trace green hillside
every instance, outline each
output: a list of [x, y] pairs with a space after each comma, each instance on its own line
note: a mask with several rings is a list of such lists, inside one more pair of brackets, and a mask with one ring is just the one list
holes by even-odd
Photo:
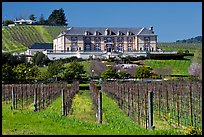
[[20, 26], [8, 27], [2, 28], [2, 50], [8, 52], [21, 52], [26, 50], [26, 46], [27, 47], [35, 43], [52, 43], [53, 40], [59, 33], [68, 28], [61, 26], [41, 26], [31, 25], [28, 25], [24, 26]]

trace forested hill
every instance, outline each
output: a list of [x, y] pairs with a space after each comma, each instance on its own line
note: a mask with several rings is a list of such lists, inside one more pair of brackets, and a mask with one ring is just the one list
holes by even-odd
[[9, 52], [21, 52], [26, 50], [28, 46], [29, 46], [35, 43], [52, 43], [54, 38], [56, 38], [63, 30], [67, 29], [67, 27], [61, 26], [55, 26], [37, 25], [23, 25], [25, 26], [20, 26], [6, 27], [2, 28], [2, 51]]
[[202, 36], [198, 36], [193, 38], [181, 40], [177, 40], [176, 43], [202, 43]]

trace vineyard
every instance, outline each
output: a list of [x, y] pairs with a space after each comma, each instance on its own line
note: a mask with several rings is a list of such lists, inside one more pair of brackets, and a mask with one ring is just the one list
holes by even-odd
[[187, 50], [191, 53], [194, 53], [196, 49], [197, 50], [203, 49], [202, 48], [202, 43], [171, 43], [159, 42], [158, 44], [158, 48], [159, 48], [166, 51], [177, 51], [181, 50], [183, 51]]
[[62, 31], [66, 29], [65, 27], [57, 26], [37, 26], [25, 25], [27, 26], [22, 26], [8, 27], [2, 28], [2, 49], [3, 51], [12, 52], [16, 52], [25, 51], [26, 49], [26, 47], [30, 46], [35, 43], [52, 43], [52, 40]]
[[[108, 82], [104, 81], [101, 86], [101, 90], [97, 88], [96, 84], [94, 82], [90, 82], [89, 88], [90, 98], [92, 101], [92, 110], [96, 115], [97, 121], [94, 123], [101, 125], [96, 125], [80, 122], [81, 124], [76, 127], [81, 128], [81, 125], [87, 125], [84, 127], [96, 129], [92, 133], [101, 134], [100, 130], [106, 131], [102, 134], [109, 134], [107, 131], [117, 134], [123, 133], [128, 134], [139, 134], [135, 132], [142, 131], [143, 134], [172, 134], [164, 130], [160, 130], [157, 123], [163, 121], [167, 121], [166, 126], [170, 126], [172, 130], [177, 129], [182, 130], [186, 127], [193, 126], [202, 130], [202, 83], [195, 81], [176, 81], [154, 82], [147, 83], [141, 82], [137, 83], [133, 82], [120, 82], [122, 81]], [[2, 100], [4, 111], [6, 106], [10, 106], [6, 113], [9, 115], [9, 111], [21, 114], [39, 114], [39, 116], [43, 114], [43, 119], [49, 115], [56, 119], [62, 123], [66, 123], [65, 116], [73, 122], [73, 118], [72, 116], [74, 111], [73, 104], [78, 107], [79, 111], [81, 106], [76, 104], [76, 99], [79, 99], [83, 92], [79, 88], [79, 82], [76, 81], [68, 85], [65, 83], [33, 84], [2, 84]], [[65, 128], [70, 128], [76, 124], [78, 120], [75, 119], [73, 125]], [[3, 120], [4, 122], [6, 116], [3, 111]], [[83, 128], [81, 133], [88, 133]], [[27, 112], [28, 107], [32, 112], [28, 113]], [[84, 107], [81, 112], [86, 112]], [[68, 129], [65, 134], [70, 134]], [[82, 104], [86, 104], [82, 99]], [[113, 103], [108, 104], [108, 100]], [[150, 122], [150, 118], [152, 118], [152, 123]], [[3, 127], [6, 125], [3, 121]], [[154, 130], [148, 130], [150, 127]], [[50, 111], [54, 111], [52, 115]], [[175, 134], [180, 133], [176, 131]]]

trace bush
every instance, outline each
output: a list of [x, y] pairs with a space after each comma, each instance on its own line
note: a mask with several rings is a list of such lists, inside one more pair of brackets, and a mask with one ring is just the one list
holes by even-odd
[[148, 68], [145, 66], [139, 66], [141, 67], [137, 67], [135, 73], [135, 77], [140, 79], [141, 78], [150, 78], [151, 77], [151, 73], [149, 69], [150, 68]]
[[192, 126], [189, 127], [185, 129], [184, 130], [184, 134], [187, 135], [202, 135], [202, 129], [197, 128]]

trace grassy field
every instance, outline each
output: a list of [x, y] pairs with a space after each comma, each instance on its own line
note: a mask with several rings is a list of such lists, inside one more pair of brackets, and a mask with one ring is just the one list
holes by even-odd
[[170, 51], [177, 51], [181, 50], [183, 51], [187, 50], [191, 53], [193, 53], [196, 51], [194, 50], [201, 49], [202, 49], [202, 43], [172, 43], [168, 42], [170, 43], [159, 42], [158, 44], [158, 48], [159, 48], [165, 51], [165, 50]]
[[5, 104], [5, 102], [2, 103], [2, 134], [28, 134], [37, 135], [41, 134], [46, 135], [97, 135], [101, 134], [108, 135], [115, 134], [144, 135], [150, 135], [154, 134], [159, 135], [182, 134], [182, 132], [178, 130], [172, 129], [163, 129], [147, 130], [140, 127], [122, 112], [114, 101], [108, 97], [103, 93], [102, 101], [103, 103], [103, 124], [98, 124], [95, 122], [96, 118], [95, 117], [95, 113], [93, 109], [93, 104], [91, 101], [90, 91], [80, 91], [77, 96], [75, 96], [73, 103], [73, 113], [69, 116], [61, 116], [61, 98], [59, 98], [55, 101], [47, 108], [39, 112], [33, 112], [31, 108], [23, 110], [10, 110], [10, 104]]
[[145, 60], [144, 63], [154, 69], [156, 69], [162, 67], [170, 66], [172, 69], [172, 75], [189, 75], [188, 70], [188, 69], [191, 64], [191, 60]]

